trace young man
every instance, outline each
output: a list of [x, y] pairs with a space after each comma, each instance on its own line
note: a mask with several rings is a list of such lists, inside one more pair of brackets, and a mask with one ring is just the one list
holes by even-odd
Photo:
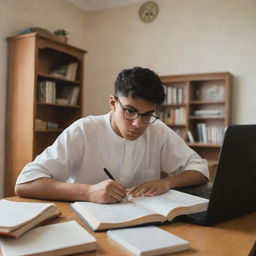
[[[54, 200], [66, 200], [76, 201], [81, 200], [99, 203], [117, 203], [129, 194], [135, 196], [153, 196], [166, 192], [171, 188], [204, 183], [208, 178], [207, 162], [185, 144], [184, 140], [157, 118], [157, 109], [159, 104], [163, 103], [165, 96], [164, 90], [160, 79], [152, 70], [136, 67], [131, 69], [123, 70], [118, 76], [115, 83], [115, 94], [110, 96], [109, 101], [111, 112], [101, 116], [89, 116], [76, 121], [59, 136], [53, 145], [49, 147], [32, 162], [26, 165], [17, 180], [15, 191], [18, 196]], [[114, 179], [109, 179], [103, 168], [105, 168], [110, 172]], [[166, 177], [161, 179], [161, 172], [167, 173]]]

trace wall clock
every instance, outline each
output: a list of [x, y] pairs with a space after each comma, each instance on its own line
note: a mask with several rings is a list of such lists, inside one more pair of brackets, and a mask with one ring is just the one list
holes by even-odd
[[148, 23], [153, 21], [157, 16], [159, 12], [159, 8], [156, 2], [150, 1], [148, 1], [141, 5], [141, 7], [139, 9], [138, 14], [141, 20], [144, 22]]

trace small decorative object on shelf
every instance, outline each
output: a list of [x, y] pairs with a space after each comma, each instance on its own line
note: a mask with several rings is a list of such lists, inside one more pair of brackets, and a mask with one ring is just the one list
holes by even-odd
[[56, 122], [52, 122], [51, 121], [47, 122], [47, 129], [58, 129], [59, 127], [59, 126]]
[[68, 34], [66, 30], [62, 29], [59, 29], [55, 31], [54, 32], [55, 37], [56, 35], [56, 39], [62, 42], [67, 43], [68, 41], [68, 39], [67, 34]]
[[48, 30], [44, 28], [38, 27], [30, 27], [28, 28], [27, 28], [18, 33], [18, 34], [22, 35], [20, 34], [25, 34], [33, 32], [35, 32], [43, 36], [49, 37], [52, 38], [53, 36], [53, 34]]

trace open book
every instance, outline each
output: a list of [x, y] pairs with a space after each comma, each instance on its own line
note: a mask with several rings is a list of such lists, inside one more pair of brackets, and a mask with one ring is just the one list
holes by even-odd
[[69, 221], [65, 222], [52, 224], [34, 228], [22, 236], [18, 238], [4, 237], [0, 238], [0, 243], [1, 251], [3, 256], [21, 256], [28, 255], [33, 256], [37, 255], [44, 256], [55, 256], [75, 254], [89, 251], [96, 250], [96, 239], [87, 231], [75, 221]]
[[126, 201], [116, 204], [99, 204], [88, 202], [75, 202], [70, 205], [86, 223], [94, 230], [104, 230], [139, 225], [149, 223], [153, 223], [169, 221], [173, 220], [177, 216], [185, 214], [191, 214], [207, 210], [209, 200], [174, 190], [171, 190], [166, 193], [152, 197], [145, 197], [133, 198], [127, 202]]
[[56, 205], [52, 203], [38, 203], [20, 202], [16, 202], [2, 199], [0, 202], [0, 235], [5, 235], [9, 236], [18, 237], [30, 229], [42, 223], [44, 223], [53, 219], [60, 215], [60, 212]]

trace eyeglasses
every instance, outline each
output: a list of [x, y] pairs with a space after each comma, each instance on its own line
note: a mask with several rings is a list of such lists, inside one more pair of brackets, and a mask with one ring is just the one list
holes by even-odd
[[150, 124], [156, 121], [156, 120], [160, 118], [150, 113], [145, 113], [141, 114], [136, 111], [129, 108], [124, 108], [122, 104], [118, 98], [119, 97], [115, 97], [120, 105], [123, 111], [123, 115], [124, 119], [129, 120], [134, 120], [140, 116], [141, 116], [142, 120], [142, 122], [146, 124]]

